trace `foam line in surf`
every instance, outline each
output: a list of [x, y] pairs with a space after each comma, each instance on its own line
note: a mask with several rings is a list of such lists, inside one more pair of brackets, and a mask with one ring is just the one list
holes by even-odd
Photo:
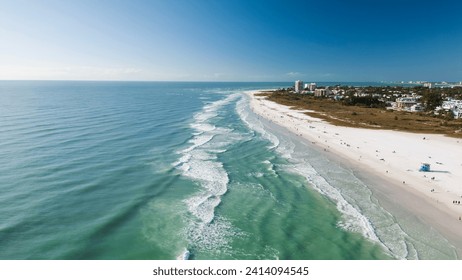
[[224, 107], [234, 101], [242, 95], [238, 94], [231, 94], [223, 99], [206, 104], [200, 112], [196, 113], [190, 126], [192, 130], [192, 137], [188, 142], [189, 146], [179, 151], [180, 159], [173, 164], [177, 169], [181, 171], [182, 175], [196, 182], [200, 185], [200, 191], [191, 197], [184, 200], [192, 217], [186, 230], [187, 237], [193, 246], [198, 246], [205, 249], [211, 249], [225, 246], [227, 242], [226, 236], [229, 236], [233, 232], [231, 224], [224, 219], [216, 216], [215, 211], [216, 207], [221, 203], [221, 198], [227, 191], [229, 181], [228, 174], [224, 168], [222, 163], [218, 160], [218, 154], [227, 151], [228, 146], [242, 140], [242, 136], [227, 127], [218, 126], [215, 119], [222, 116], [227, 113]]
[[248, 99], [247, 95], [243, 95], [243, 97], [237, 103], [236, 110], [239, 116], [246, 126], [252, 131], [254, 131], [261, 135], [261, 137], [269, 141], [273, 145], [268, 148], [272, 149], [278, 147], [280, 143], [279, 139], [273, 134], [266, 130], [264, 126], [260, 120], [256, 117], [250, 115], [250, 111]]
[[310, 166], [307, 162], [304, 162], [299, 164], [295, 164], [294, 170], [299, 174], [303, 175], [314, 186], [317, 191], [333, 200], [336, 204], [339, 211], [344, 214], [347, 218], [338, 225], [347, 230], [354, 231], [362, 233], [365, 237], [376, 242], [380, 243], [380, 241], [376, 234], [372, 225], [369, 220], [354, 207], [345, 200], [340, 191], [329, 184], [323, 177], [318, 174], [314, 168]]
[[185, 248], [181, 253], [182, 254], [178, 255], [177, 260], [189, 260], [190, 256], [190, 252], [189, 250]]

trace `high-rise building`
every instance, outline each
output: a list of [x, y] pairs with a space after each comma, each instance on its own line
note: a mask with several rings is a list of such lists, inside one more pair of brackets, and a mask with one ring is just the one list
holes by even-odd
[[300, 93], [303, 89], [303, 81], [299, 80], [295, 81], [295, 91], [296, 93]]
[[314, 91], [316, 89], [317, 85], [316, 83], [310, 83], [308, 88], [310, 92], [311, 91]]

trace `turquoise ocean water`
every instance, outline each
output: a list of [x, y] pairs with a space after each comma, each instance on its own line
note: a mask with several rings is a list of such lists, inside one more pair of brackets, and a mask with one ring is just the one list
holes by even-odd
[[292, 135], [253, 114], [248, 108], [248, 97], [242, 92], [253, 89], [287, 87], [291, 83], [169, 83], [129, 82], [53, 82], [1, 81], [0, 87], [0, 259], [176, 259], [187, 249], [191, 259], [378, 259], [455, 258], [453, 247], [435, 232], [426, 231], [423, 235], [414, 219], [399, 220], [383, 209], [369, 188], [346, 167], [327, 159]]

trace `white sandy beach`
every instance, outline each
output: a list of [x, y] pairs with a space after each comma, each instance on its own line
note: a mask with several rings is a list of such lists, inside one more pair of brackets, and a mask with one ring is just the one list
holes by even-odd
[[[391, 191], [387, 196], [393, 201], [400, 203], [421, 219], [436, 229], [460, 249], [462, 248], [462, 197], [462, 140], [434, 134], [419, 134], [385, 130], [376, 130], [336, 126], [319, 119], [311, 117], [298, 110], [266, 100], [260, 96], [255, 96], [255, 92], [248, 92], [250, 99], [250, 107], [257, 114], [291, 131], [317, 147], [327, 155], [337, 157], [354, 168], [364, 171], [364, 176], [377, 178], [377, 181], [386, 184], [386, 192]], [[431, 165], [431, 172], [418, 172], [422, 163], [427, 163]]]

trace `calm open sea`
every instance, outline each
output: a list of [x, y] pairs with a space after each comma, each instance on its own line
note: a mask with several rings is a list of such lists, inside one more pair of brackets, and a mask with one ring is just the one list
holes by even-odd
[[329, 161], [285, 131], [259, 118], [248, 109], [248, 97], [242, 92], [253, 89], [287, 87], [291, 83], [184, 83], [140, 82], [60, 82], [0, 81], [0, 259], [175, 259], [188, 250], [190, 259], [335, 259], [454, 258], [452, 246], [432, 235], [432, 246], [419, 234], [404, 230], [391, 214], [382, 209], [368, 188], [348, 168]]

